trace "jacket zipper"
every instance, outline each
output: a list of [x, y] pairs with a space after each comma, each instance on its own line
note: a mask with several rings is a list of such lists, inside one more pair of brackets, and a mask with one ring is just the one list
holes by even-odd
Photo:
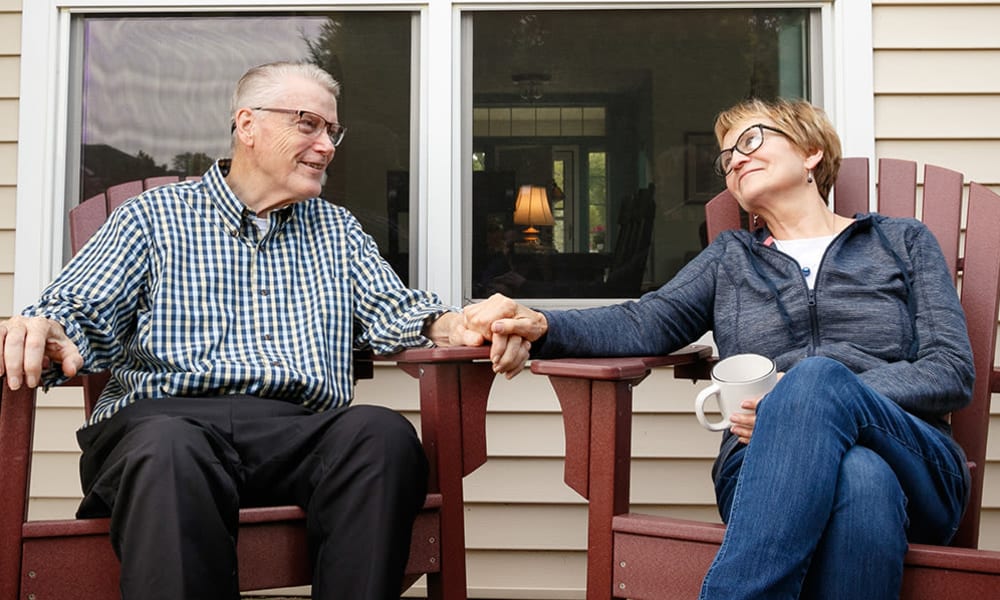
[[819, 334], [818, 317], [816, 305], [815, 291], [811, 288], [808, 292], [808, 303], [810, 318], [811, 339], [812, 339], [808, 353], [809, 356], [814, 356], [819, 343]]

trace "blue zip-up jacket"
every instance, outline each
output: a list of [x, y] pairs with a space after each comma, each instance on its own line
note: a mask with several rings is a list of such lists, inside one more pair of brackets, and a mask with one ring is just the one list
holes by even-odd
[[[543, 311], [550, 327], [546, 335], [532, 346], [532, 357], [657, 355], [672, 352], [712, 331], [721, 358], [740, 353], [757, 353], [774, 359], [779, 371], [786, 371], [806, 356], [824, 356], [837, 360], [859, 375], [863, 381], [913, 414], [950, 434], [946, 415], [970, 402], [974, 375], [971, 350], [961, 305], [939, 246], [932, 233], [918, 220], [862, 214], [833, 240], [820, 263], [813, 291], [809, 290], [796, 260], [765, 243], [770, 232], [726, 231], [662, 287], [635, 300], [607, 307], [560, 311]], [[736, 445], [723, 442], [724, 455]]]

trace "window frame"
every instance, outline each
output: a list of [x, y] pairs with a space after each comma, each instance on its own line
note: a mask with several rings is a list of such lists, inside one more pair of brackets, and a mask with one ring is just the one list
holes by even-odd
[[[304, 0], [288, 5], [258, 0], [167, 0], [33, 0], [22, 7], [22, 31], [33, 33], [21, 37], [20, 78], [14, 291], [15, 311], [33, 302], [61, 268], [67, 131], [70, 20], [79, 13], [124, 12], [136, 13], [317, 10], [410, 10], [420, 15], [413, 47], [420, 67], [412, 72], [414, 90], [412, 152], [415, 195], [411, 228], [411, 276], [413, 285], [437, 292], [444, 301], [459, 306], [470, 260], [467, 256], [470, 212], [462, 200], [471, 194], [471, 98], [470, 61], [463, 59], [471, 31], [462, 26], [462, 14], [470, 11], [495, 10], [638, 8], [645, 9], [773, 6], [819, 8], [821, 39], [815, 41], [822, 58], [820, 83], [824, 105], [841, 134], [845, 155], [874, 156], [874, 124], [873, 59], [870, 0], [757, 1], [676, 0], [672, 2], [633, 0], [627, 2], [550, 0], [545, 3], [435, 0], [393, 2], [388, 0], [350, 0], [338, 3]], [[564, 307], [578, 304], [571, 300], [553, 300], [548, 303]], [[451, 265], [448, 269], [432, 269], [431, 265]]]

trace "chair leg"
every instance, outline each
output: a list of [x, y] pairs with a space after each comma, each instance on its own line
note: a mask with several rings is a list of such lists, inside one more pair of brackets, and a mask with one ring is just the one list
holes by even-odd
[[[613, 515], [627, 513], [629, 506], [632, 401], [632, 387], [646, 375], [635, 379], [608, 381], [596, 380], [582, 385], [579, 379], [556, 377], [549, 378], [562, 405], [567, 441], [566, 455], [567, 483], [588, 500], [587, 600], [608, 600], [613, 595], [613, 533], [611, 527]], [[581, 432], [576, 428], [579, 423], [585, 423]], [[588, 393], [580, 394], [582, 388], [587, 388]]]

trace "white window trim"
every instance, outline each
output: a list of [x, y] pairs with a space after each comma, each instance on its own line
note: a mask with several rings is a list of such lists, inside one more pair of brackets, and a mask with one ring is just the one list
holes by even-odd
[[[438, 0], [412, 3], [377, 0], [350, 0], [340, 3], [300, 0], [291, 4], [253, 0], [130, 0], [33, 0], [22, 7], [22, 31], [32, 34], [22, 36], [14, 278], [14, 311], [33, 302], [61, 267], [62, 226], [69, 54], [69, 24], [72, 13], [112, 11], [213, 11], [317, 9], [340, 10], [379, 7], [420, 11], [419, 74], [415, 144], [418, 198], [415, 236], [417, 286], [438, 292], [447, 303], [461, 303], [463, 258], [462, 243], [462, 170], [467, 159], [461, 154], [462, 140], [461, 11], [486, 9], [525, 10], [542, 6], [536, 2], [493, 2]], [[650, 2], [643, 0], [589, 2], [585, 0], [547, 0], [545, 8], [630, 8], [703, 7], [750, 5], [820, 7], [823, 15], [823, 89], [835, 91], [824, 102], [840, 133], [846, 155], [874, 156], [874, 109], [871, 16], [871, 0], [782, 1], [756, 2], [747, 0]]]

